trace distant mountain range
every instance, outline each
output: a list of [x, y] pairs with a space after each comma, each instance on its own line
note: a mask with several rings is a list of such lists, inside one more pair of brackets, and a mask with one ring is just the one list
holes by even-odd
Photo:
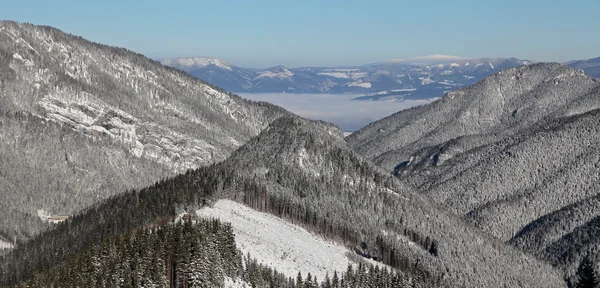
[[305, 67], [292, 69], [282, 66], [278, 66], [259, 71], [239, 67], [218, 59], [204, 57], [163, 59], [160, 63], [177, 68], [228, 91], [239, 93], [348, 93], [362, 95], [356, 100], [413, 99], [429, 99], [443, 96], [445, 92], [451, 91], [459, 87], [468, 86], [502, 69], [531, 63], [530, 61], [511, 58], [492, 58], [470, 59], [454, 56], [433, 55], [405, 60], [393, 60], [359, 66], [339, 67]]
[[[173, 58], [160, 60], [162, 64], [180, 69], [207, 82], [218, 86], [228, 91], [238, 93], [342, 93], [357, 94], [356, 100], [384, 100], [391, 99], [414, 100], [437, 98], [460, 87], [469, 86], [503, 69], [532, 63], [531, 61], [512, 58], [482, 58], [474, 59], [445, 55], [432, 55], [403, 60], [392, 60], [359, 66], [337, 67], [312, 67], [290, 68], [278, 66], [262, 70], [239, 67], [218, 59], [209, 57]], [[600, 77], [600, 58], [566, 62], [565, 64], [575, 69], [583, 69], [590, 77]]]

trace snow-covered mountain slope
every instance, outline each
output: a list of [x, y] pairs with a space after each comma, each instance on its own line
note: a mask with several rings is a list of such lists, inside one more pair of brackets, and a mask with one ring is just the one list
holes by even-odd
[[[239, 148], [224, 162], [193, 170], [143, 189], [122, 194], [104, 201], [93, 209], [87, 209], [80, 215], [16, 248], [0, 267], [0, 275], [26, 279], [27, 274], [19, 273], [40, 265], [58, 265], [82, 249], [109, 237], [117, 237], [131, 230], [147, 226], [185, 211], [196, 211], [200, 206], [215, 203], [220, 199], [229, 199], [275, 216], [330, 240], [340, 243], [361, 255], [375, 257], [428, 287], [493, 287], [501, 283], [514, 287], [560, 287], [564, 285], [558, 272], [548, 265], [490, 237], [458, 217], [440, 208], [425, 196], [364, 159], [348, 147], [340, 130], [328, 123], [311, 121], [295, 117], [280, 117], [258, 135]], [[28, 261], [18, 261], [20, 266], [8, 265], [29, 251], [39, 251], [29, 256]]]
[[275, 66], [262, 71], [253, 79], [253, 86], [251, 92], [276, 93], [286, 92], [287, 93], [324, 93], [330, 90], [336, 83], [330, 79], [324, 78], [310, 71], [298, 70], [295, 69], [291, 70], [283, 66]]
[[[284, 117], [273, 122], [267, 129], [240, 148], [219, 166], [229, 171], [233, 171], [243, 179], [252, 179], [263, 188], [225, 192], [225, 197], [242, 201], [257, 210], [270, 213], [346, 244], [350, 247], [365, 247], [364, 251], [381, 259], [406, 273], [412, 273], [406, 268], [417, 264], [419, 272], [444, 283], [439, 285], [454, 286], [464, 282], [473, 287], [489, 287], [502, 282], [518, 286], [555, 285], [560, 286], [561, 279], [552, 268], [488, 236], [456, 216], [437, 207], [429, 199], [370, 163], [349, 149], [340, 131], [324, 123]], [[391, 249], [402, 253], [390, 255]]]
[[398, 165], [403, 166], [413, 155], [416, 162], [432, 160], [426, 154], [429, 148], [442, 147], [444, 143], [462, 143], [434, 160], [443, 161], [452, 154], [495, 141], [522, 131], [549, 117], [554, 118], [582, 113], [600, 107], [599, 103], [591, 95], [599, 85], [596, 81], [583, 73], [555, 63], [542, 63], [503, 70], [470, 87], [461, 89], [448, 94], [444, 98], [426, 105], [402, 111], [370, 124], [346, 138], [350, 145], [363, 155], [391, 171]]
[[191, 58], [174, 58], [164, 59], [160, 61], [162, 64], [183, 70], [193, 76], [194, 76], [219, 87], [223, 87], [229, 91], [238, 92], [247, 91], [252, 88], [252, 81], [257, 75], [257, 73], [250, 70], [233, 65], [216, 58], [208, 57], [193, 57]]
[[[358, 100], [377, 100], [393, 98], [400, 99], [429, 99], [443, 96], [447, 91], [452, 91], [459, 87], [469, 86], [491, 74], [509, 67], [530, 64], [528, 61], [511, 58], [491, 58], [471, 59], [442, 55], [433, 55], [406, 60], [393, 60], [355, 67], [306, 67], [290, 69], [282, 66], [278, 66], [266, 69], [257, 73], [225, 63], [224, 61], [212, 58], [185, 58], [163, 59], [162, 63], [181, 69], [208, 82], [218, 85], [226, 90], [236, 92], [263, 93], [352, 93], [366, 95]], [[395, 93], [399, 90], [407, 93]]]
[[[425, 106], [397, 113], [350, 135], [347, 139], [360, 152], [416, 186], [434, 200], [496, 238], [513, 244], [563, 269], [566, 277], [572, 279], [581, 259], [600, 242], [592, 227], [598, 214], [595, 208], [581, 209], [583, 202], [594, 201], [599, 188], [598, 167], [600, 151], [598, 141], [600, 114], [600, 83], [581, 71], [557, 64], [535, 64], [531, 66], [504, 70], [469, 88], [450, 93], [442, 99]], [[581, 244], [582, 250], [569, 248]]]
[[233, 68], [230, 64], [216, 58], [210, 57], [198, 57], [186, 58], [182, 57], [180, 58], [176, 58], [164, 59], [160, 61], [163, 65], [178, 67], [176, 68], [186, 71], [190, 71], [194, 69], [203, 68], [209, 66], [215, 66], [232, 72]]
[[[0, 197], [13, 200], [10, 210], [0, 209], [0, 218], [9, 218], [7, 210], [34, 215], [38, 209], [69, 215], [95, 201], [129, 188], [146, 186], [161, 178], [204, 165], [224, 160], [233, 151], [251, 137], [258, 134], [270, 121], [287, 112], [280, 108], [265, 103], [251, 103], [174, 69], [127, 50], [93, 43], [50, 27], [0, 21], [0, 119], [3, 127], [0, 131], [8, 142], [2, 144], [5, 157], [0, 163]], [[26, 229], [25, 225], [14, 223], [12, 228], [4, 227], [0, 230]], [[23, 181], [23, 175], [35, 175], [27, 181]]]
[[305, 273], [309, 272], [320, 279], [325, 279], [326, 274], [331, 275], [336, 271], [341, 274], [352, 262], [346, 254], [353, 253], [348, 248], [316, 235], [303, 228], [270, 214], [259, 212], [236, 202], [229, 200], [220, 200], [212, 206], [200, 209], [196, 213], [203, 217], [216, 218], [224, 222], [231, 223], [235, 234], [237, 247], [246, 255], [248, 253], [265, 265], [276, 268], [278, 272], [283, 273], [289, 277], [295, 278], [299, 272]]

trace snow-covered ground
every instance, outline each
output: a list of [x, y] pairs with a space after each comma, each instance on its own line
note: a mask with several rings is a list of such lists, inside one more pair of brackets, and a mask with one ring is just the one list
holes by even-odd
[[0, 249], [8, 249], [13, 248], [13, 244], [6, 242], [2, 240], [0, 240]]
[[235, 280], [229, 277], [225, 277], [224, 286], [226, 288], [248, 288], [252, 286], [240, 279], [235, 279]]
[[345, 271], [349, 263], [352, 263], [346, 254], [350, 251], [343, 246], [324, 239], [311, 233], [305, 229], [294, 225], [270, 214], [260, 212], [233, 201], [227, 200], [219, 200], [212, 208], [208, 207], [198, 210], [197, 214], [203, 217], [213, 217], [232, 224], [235, 234], [237, 246], [244, 254], [248, 253], [262, 263], [270, 266], [289, 277], [296, 277], [299, 271], [305, 276], [309, 272], [321, 280], [325, 279], [326, 272], [332, 277], [334, 270], [340, 272]]

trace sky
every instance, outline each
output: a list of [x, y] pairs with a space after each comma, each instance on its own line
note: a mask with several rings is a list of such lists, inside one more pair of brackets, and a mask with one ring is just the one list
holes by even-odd
[[156, 59], [172, 57], [210, 56], [219, 58], [236, 65], [251, 68], [265, 68], [277, 65], [284, 65], [290, 67], [359, 65], [393, 59], [405, 59], [417, 56], [440, 54], [468, 57], [512, 57], [537, 61], [563, 61], [600, 57], [600, 18], [597, 14], [600, 9], [600, 0], [558, 1], [554, 0], [452, 1], [351, 0], [253, 1], [244, 0], [182, 1], [112, 1], [73, 1], [19, 0], [15, 1], [0, 1], [0, 19], [53, 26], [62, 30], [100, 43], [127, 48]]

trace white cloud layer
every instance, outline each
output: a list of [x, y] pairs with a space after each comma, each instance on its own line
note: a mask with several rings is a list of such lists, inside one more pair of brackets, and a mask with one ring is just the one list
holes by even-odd
[[395, 100], [375, 101], [357, 101], [351, 100], [359, 95], [339, 94], [301, 94], [275, 93], [259, 94], [239, 94], [243, 97], [252, 100], [269, 102], [280, 106], [294, 113], [307, 118], [318, 120], [322, 120], [336, 124], [344, 131], [353, 132], [363, 127], [372, 122], [385, 117], [401, 110], [430, 102], [426, 100], [402, 101]]

